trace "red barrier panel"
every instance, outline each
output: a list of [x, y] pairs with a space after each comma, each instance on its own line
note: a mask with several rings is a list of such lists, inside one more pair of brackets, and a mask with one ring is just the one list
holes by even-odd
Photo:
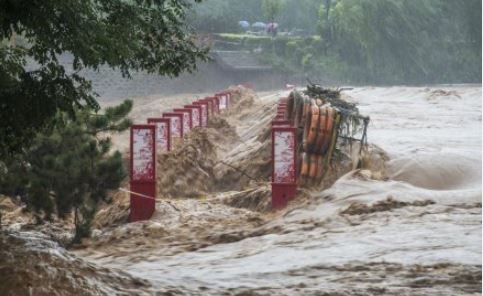
[[202, 125], [202, 117], [201, 119], [202, 107], [199, 105], [185, 105], [184, 108], [193, 110], [192, 111], [192, 128], [199, 127]]
[[218, 97], [217, 96], [213, 96], [211, 97], [207, 97], [206, 99], [211, 101], [213, 104], [213, 114], [219, 114], [220, 110], [220, 102]]
[[219, 110], [222, 111], [228, 108], [228, 103], [229, 101], [228, 96], [229, 98], [229, 93], [227, 92], [216, 93], [215, 95], [218, 99]]
[[173, 111], [177, 113], [183, 113], [184, 117], [183, 118], [183, 134], [186, 135], [192, 128], [192, 114], [193, 110], [192, 109], [184, 108], [177, 108], [173, 110]]
[[156, 171], [155, 167], [156, 159], [156, 125], [134, 125], [131, 127], [130, 142], [130, 208], [129, 221], [132, 222], [150, 219], [155, 209], [156, 185]]
[[148, 118], [147, 120], [148, 124], [154, 124], [156, 127], [156, 135], [157, 151], [158, 153], [163, 152], [167, 152], [171, 150], [171, 140], [170, 119], [168, 118]]
[[172, 121], [170, 126], [171, 130], [171, 137], [177, 137], [182, 138], [183, 136], [183, 117], [184, 117], [183, 113], [171, 112], [166, 112], [168, 113], [163, 113], [163, 118], [168, 118]]
[[208, 114], [209, 118], [214, 116], [216, 112], [216, 107], [212, 97], [206, 97], [198, 101], [200, 102], [204, 102], [208, 103]]
[[293, 199], [296, 195], [297, 191], [297, 185], [295, 184], [283, 183], [276, 183], [272, 182], [271, 184], [272, 194], [272, 209], [280, 209], [286, 207], [289, 201]]
[[191, 104], [196, 105], [198, 105], [202, 107], [201, 118], [201, 123], [202, 121], [201, 127], [206, 127], [209, 119], [208, 107], [208, 102], [207, 102], [200, 100], [201, 101], [196, 101]]
[[272, 208], [276, 209], [284, 207], [289, 201], [295, 197], [297, 188], [296, 181], [296, 130], [294, 127], [282, 126], [272, 126]]

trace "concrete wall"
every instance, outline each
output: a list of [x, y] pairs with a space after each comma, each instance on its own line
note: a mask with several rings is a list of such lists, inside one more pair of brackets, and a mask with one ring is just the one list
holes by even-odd
[[[116, 100], [126, 98], [153, 95], [171, 95], [181, 93], [200, 93], [215, 92], [223, 89], [230, 85], [244, 83], [248, 82], [254, 85], [255, 89], [259, 91], [279, 89], [284, 87], [286, 83], [291, 83], [295, 82], [285, 75], [272, 70], [266, 71], [235, 71], [220, 67], [216, 62], [201, 63], [197, 72], [192, 74], [186, 73], [176, 78], [170, 78], [152, 74], [142, 73], [132, 73], [132, 79], [123, 78], [120, 71], [111, 69], [107, 67], [100, 67], [99, 71], [86, 70], [79, 73], [91, 81], [95, 92], [99, 94], [101, 101], [105, 101]], [[72, 72], [72, 56], [68, 54], [64, 54], [59, 58], [66, 68], [67, 72]]]

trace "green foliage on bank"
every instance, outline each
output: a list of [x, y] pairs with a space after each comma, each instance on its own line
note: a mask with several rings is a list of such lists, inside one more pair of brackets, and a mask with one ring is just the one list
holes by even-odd
[[[319, 2], [318, 11], [318, 20], [311, 25], [317, 30], [317, 35], [305, 36], [284, 36], [280, 34], [275, 38], [245, 34], [215, 34], [215, 49], [250, 50], [259, 54], [261, 59], [278, 70], [311, 77], [315, 80], [335, 80], [345, 83], [400, 84], [449, 83], [481, 83], [481, 0], [458, 1], [436, 0], [413, 1], [409, 0], [328, 0]], [[290, 0], [283, 6], [290, 5]]]
[[481, 82], [481, 0], [456, 1], [436, 0], [413, 1], [409, 0], [331, 0], [322, 4], [320, 8], [319, 31], [323, 39], [323, 47], [314, 47], [307, 49], [306, 53], [313, 55], [312, 62], [316, 70], [307, 74], [317, 74], [317, 71], [334, 71], [333, 63], [339, 64], [344, 71], [338, 72], [352, 81], [379, 83], [418, 83]]

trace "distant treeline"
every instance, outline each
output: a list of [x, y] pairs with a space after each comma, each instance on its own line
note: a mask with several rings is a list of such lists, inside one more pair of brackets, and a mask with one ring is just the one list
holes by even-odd
[[[448, 0], [280, 0], [281, 8], [274, 20], [280, 24], [279, 32], [295, 32], [296, 36], [278, 37], [270, 41], [259, 39], [263, 44], [262, 58], [282, 70], [306, 75], [314, 78], [330, 78], [345, 82], [389, 84], [404, 83], [464, 83], [481, 82], [481, 0], [452, 1]], [[192, 26], [199, 32], [216, 33], [239, 33], [238, 21], [244, 20], [252, 23], [258, 21], [269, 22], [267, 14], [262, 5], [265, 0], [209, 0], [194, 6], [189, 19]], [[256, 39], [254, 43], [259, 48]]]

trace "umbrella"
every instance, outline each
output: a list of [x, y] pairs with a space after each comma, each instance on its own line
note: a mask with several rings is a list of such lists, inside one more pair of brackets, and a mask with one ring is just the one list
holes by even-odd
[[238, 23], [240, 27], [244, 28], [245, 29], [249, 28], [250, 27], [250, 23], [247, 21], [239, 21]]

